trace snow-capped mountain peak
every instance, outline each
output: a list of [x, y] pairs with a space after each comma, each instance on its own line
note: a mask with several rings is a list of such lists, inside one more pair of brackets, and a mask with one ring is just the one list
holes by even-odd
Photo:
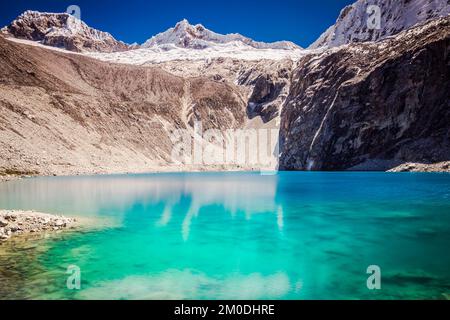
[[177, 23], [174, 27], [170, 28], [166, 31], [158, 34], [146, 41], [142, 46], [144, 48], [150, 48], [158, 46], [175, 46], [180, 48], [201, 49], [205, 49], [218, 44], [225, 44], [234, 42], [238, 42], [257, 49], [285, 49], [287, 50], [300, 49], [300, 47], [293, 43], [288, 41], [282, 41], [270, 43], [258, 42], [236, 33], [223, 35], [212, 31], [206, 28], [202, 24], [191, 25], [188, 20], [184, 19]]
[[229, 58], [247, 60], [256, 60], [267, 59], [271, 60], [290, 59], [295, 59], [305, 54], [304, 50], [292, 42], [282, 41], [270, 43], [258, 42], [236, 33], [223, 35], [209, 30], [200, 24], [192, 25], [185, 19], [181, 20], [173, 27], [152, 37], [141, 46], [137, 44], [128, 45], [113, 38], [111, 34], [94, 29], [75, 17], [66, 13], [44, 13], [36, 11], [26, 11], [10, 24], [0, 31], [8, 37], [33, 42], [37, 44], [78, 52], [103, 60], [113, 62], [137, 64], [143, 64], [175, 60], [208, 60], [218, 58]]
[[255, 61], [264, 59], [271, 60], [276, 60], [291, 59], [296, 60], [307, 52], [295, 44], [288, 41], [282, 41], [270, 43], [258, 42], [236, 33], [226, 34], [225, 35], [214, 32], [208, 29], [201, 24], [191, 25], [188, 20], [183, 19], [167, 30], [154, 36], [145, 42], [140, 48], [122, 53], [118, 52], [114, 53], [93, 53], [89, 55], [106, 61], [130, 64], [137, 64], [141, 65], [155, 63], [161, 63], [169, 61], [209, 61], [219, 58], [230, 58], [240, 60], [250, 60]]
[[[322, 47], [334, 47], [353, 42], [375, 41], [396, 34], [413, 26], [434, 18], [446, 16], [450, 14], [450, 0], [358, 0], [353, 4], [344, 8], [341, 12], [335, 24], [319, 37], [309, 48], [314, 49]], [[369, 17], [375, 17], [375, 11], [369, 6], [375, 6], [379, 8], [380, 15], [379, 24], [374, 27], [368, 24]]]
[[9, 25], [0, 30], [8, 36], [26, 40], [37, 41], [45, 45], [63, 48], [68, 50], [80, 52], [85, 51], [108, 52], [129, 50], [129, 48], [125, 43], [118, 41], [110, 34], [90, 27], [85, 23], [74, 16], [67, 13], [52, 13], [33, 11], [28, 10], [24, 12]]

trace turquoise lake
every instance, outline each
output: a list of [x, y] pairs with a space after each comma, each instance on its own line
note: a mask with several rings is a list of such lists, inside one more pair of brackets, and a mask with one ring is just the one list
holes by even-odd
[[[283, 172], [275, 175], [263, 175], [255, 173], [181, 173], [33, 178], [0, 183], [0, 209], [33, 210], [86, 218], [94, 226], [75, 232], [71, 231], [27, 241], [13, 241], [0, 244], [0, 299], [444, 299], [450, 295], [450, 174], [418, 173], [351, 173]], [[81, 269], [81, 290], [71, 290], [66, 287], [67, 269], [72, 264]], [[381, 270], [381, 290], [369, 290], [366, 285], [369, 265], [378, 265]]]

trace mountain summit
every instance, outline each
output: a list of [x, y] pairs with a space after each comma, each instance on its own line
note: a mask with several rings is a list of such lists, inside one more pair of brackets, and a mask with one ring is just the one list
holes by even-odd
[[38, 41], [45, 45], [62, 48], [72, 51], [81, 52], [85, 51], [104, 52], [109, 52], [124, 51], [129, 49], [128, 45], [115, 39], [111, 34], [91, 28], [82, 21], [67, 13], [44, 13], [36, 11], [26, 11], [9, 25], [1, 29], [1, 33], [17, 38], [34, 41]]
[[200, 24], [192, 25], [185, 18], [173, 27], [164, 32], [157, 34], [145, 42], [141, 47], [150, 48], [157, 46], [173, 45], [180, 48], [199, 49], [209, 48], [218, 44], [226, 44], [234, 42], [242, 43], [256, 49], [283, 49], [287, 50], [300, 49], [300, 47], [293, 43], [288, 41], [280, 41], [271, 43], [259, 42], [236, 33], [223, 35], [209, 30]]
[[[90, 27], [82, 21], [67, 13], [46, 13], [28, 10], [22, 14], [7, 26], [1, 29], [0, 33], [10, 37], [38, 42], [44, 45], [61, 48], [77, 52], [110, 53], [119, 52], [140, 48], [139, 44], [129, 45], [117, 40], [110, 34]], [[286, 41], [280, 41], [271, 43], [259, 42], [236, 33], [223, 35], [207, 29], [202, 24], [191, 25], [185, 18], [168, 30], [152, 37], [143, 44], [141, 48], [163, 51], [174, 49], [188, 49], [192, 50], [203, 49], [208, 49], [223, 51], [224, 46], [226, 50], [241, 51], [264, 49], [273, 49], [279, 51], [297, 51], [301, 48], [292, 42]]]
[[[448, 16], [450, 13], [450, 0], [358, 0], [357, 2], [344, 8], [341, 12], [335, 24], [324, 33], [308, 48], [313, 49], [324, 47], [334, 47], [353, 42], [375, 41], [381, 39], [394, 35], [415, 25], [423, 23], [434, 18]], [[369, 7], [374, 5], [380, 7], [380, 28], [369, 29], [367, 21], [369, 17], [374, 14]]]

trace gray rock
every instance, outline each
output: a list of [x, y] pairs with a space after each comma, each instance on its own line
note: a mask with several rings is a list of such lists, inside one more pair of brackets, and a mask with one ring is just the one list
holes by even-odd
[[407, 162], [432, 163], [450, 160], [450, 74], [447, 69], [450, 64], [450, 17], [432, 21], [380, 42], [353, 44], [320, 55], [309, 55], [301, 59], [292, 79], [291, 91], [282, 111], [280, 135], [280, 168], [288, 170], [344, 170], [363, 164], [369, 164], [371, 160], [388, 160], [395, 164]]
[[58, 220], [55, 222], [55, 226], [60, 227], [65, 227], [66, 225], [66, 223], [62, 220]]

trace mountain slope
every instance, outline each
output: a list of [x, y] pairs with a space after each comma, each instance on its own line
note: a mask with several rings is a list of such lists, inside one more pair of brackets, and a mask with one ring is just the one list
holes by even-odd
[[185, 128], [192, 131], [191, 126], [194, 120], [201, 121], [205, 129], [212, 128], [225, 129], [245, 126], [246, 106], [236, 87], [200, 77], [184, 78], [173, 75], [157, 68], [110, 64], [82, 56], [20, 44], [5, 40], [0, 35], [0, 154], [0, 172], [34, 172], [42, 174], [67, 174], [97, 172], [125, 172], [150, 171], [170, 168], [173, 143], [169, 138], [174, 129]]
[[[450, 0], [359, 0], [352, 5], [345, 7], [341, 12], [339, 17], [334, 25], [332, 26], [313, 43], [308, 49], [314, 49], [322, 47], [334, 47], [353, 42], [375, 41], [396, 34], [413, 26], [434, 18], [446, 16], [450, 14]], [[368, 19], [373, 13], [366, 13], [370, 5], [375, 5], [379, 6], [381, 15], [380, 29], [370, 29], [368, 26]]]
[[128, 45], [115, 39], [108, 33], [94, 29], [88, 26], [82, 21], [66, 13], [43, 13], [35, 11], [26, 11], [10, 24], [0, 31], [5, 35], [17, 38], [40, 42], [45, 45], [61, 48], [77, 52], [91, 51], [96, 52], [111, 52], [124, 51], [130, 49]]
[[382, 41], [353, 44], [326, 51], [321, 55], [309, 55], [302, 59], [294, 72], [290, 93], [281, 116], [281, 168], [295, 170], [385, 170], [406, 162], [433, 163], [450, 160], [450, 17], [435, 20], [401, 33], [394, 37]]
[[[125, 64], [154, 66], [157, 62], [157, 66], [181, 77], [204, 77], [210, 80], [234, 87], [236, 91], [247, 103], [246, 110], [248, 117], [252, 119], [260, 116], [263, 123], [269, 122], [279, 115], [283, 103], [288, 93], [290, 73], [293, 63], [293, 57], [297, 58], [304, 54], [302, 49], [292, 43], [286, 42], [279, 42], [272, 44], [257, 42], [237, 34], [227, 35], [220, 35], [204, 28], [200, 25], [192, 26], [185, 20], [179, 23], [174, 27], [147, 42], [146, 48], [130, 50], [123, 52], [84, 52], [82, 54], [108, 62], [120, 62]], [[178, 47], [177, 44], [185, 43], [187, 35], [193, 39], [192, 46]], [[25, 31], [29, 29], [19, 23], [16, 29]], [[193, 45], [197, 40], [210, 47]], [[38, 13], [28, 12], [24, 16], [32, 16]], [[32, 25], [39, 30], [45, 28]], [[39, 17], [43, 17], [47, 14], [38, 14]], [[61, 17], [68, 17], [62, 13]], [[53, 19], [56, 15], [49, 15]], [[44, 20], [38, 19], [39, 23]], [[28, 43], [33, 44], [27, 41], [20, 41]]]
[[250, 120], [260, 116], [263, 123], [267, 123], [279, 116], [283, 104], [288, 94], [290, 85], [290, 77], [295, 64], [291, 59], [275, 60], [264, 60], [254, 61], [240, 60], [229, 58], [218, 58], [207, 61], [200, 60], [196, 61], [184, 61], [181, 63], [178, 61], [170, 61], [158, 63], [157, 66], [171, 73], [184, 77], [205, 77], [215, 81], [226, 83], [237, 87], [241, 95], [247, 103], [247, 114]]

